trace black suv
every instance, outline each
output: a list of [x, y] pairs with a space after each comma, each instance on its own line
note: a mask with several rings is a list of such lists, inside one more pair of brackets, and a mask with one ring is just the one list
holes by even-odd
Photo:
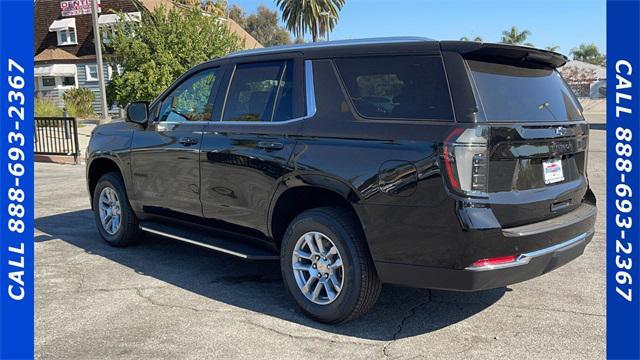
[[383, 283], [438, 289], [470, 291], [500, 287], [542, 275], [580, 256], [594, 234], [595, 200], [586, 176], [588, 129], [579, 103], [556, 69], [567, 61], [558, 53], [520, 46], [411, 38], [393, 38], [331, 42], [243, 51], [196, 66], [182, 76], [152, 103], [129, 103], [126, 122], [115, 122], [95, 128], [87, 153], [87, 180], [99, 233], [111, 246], [126, 246], [139, 238], [146, 231], [250, 260], [280, 260], [282, 276], [291, 295], [304, 312], [319, 321], [335, 323], [350, 320], [367, 312], [375, 303]]

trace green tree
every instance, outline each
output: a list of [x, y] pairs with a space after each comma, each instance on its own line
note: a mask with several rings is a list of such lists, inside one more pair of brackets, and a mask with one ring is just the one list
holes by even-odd
[[572, 49], [570, 53], [573, 57], [573, 59], [597, 65], [606, 66], [606, 56], [603, 54], [601, 54], [597, 46], [593, 43], [589, 44], [583, 43], [577, 48]]
[[472, 40], [468, 37], [465, 36], [460, 38], [460, 41], [470, 41], [479, 42], [483, 42], [483, 38], [479, 36], [477, 36]]
[[106, 60], [111, 64], [119, 64], [123, 73], [115, 72], [107, 88], [107, 94], [110, 103], [126, 104], [132, 101], [152, 100], [170, 85], [176, 78], [195, 65], [227, 54], [240, 48], [240, 41], [236, 35], [232, 34], [219, 18], [203, 13], [198, 6], [186, 8], [174, 8], [168, 11], [163, 7], [159, 7], [152, 14], [142, 17], [141, 23], [121, 21], [115, 27], [113, 36], [109, 44], [109, 53]]
[[510, 30], [506, 30], [502, 32], [502, 38], [501, 42], [507, 44], [516, 44], [530, 46], [534, 45], [530, 43], [525, 43], [527, 39], [532, 33], [528, 30], [524, 30], [521, 32], [513, 25]]
[[228, 8], [227, 13], [228, 18], [232, 19], [242, 27], [245, 28], [246, 22], [246, 14], [243, 8], [239, 6], [235, 4]]
[[273, 11], [262, 5], [258, 7], [256, 12], [247, 17], [243, 9], [234, 4], [229, 10], [228, 17], [235, 21], [241, 26], [259, 42], [266, 47], [270, 46], [290, 44], [291, 40], [290, 33], [284, 28], [278, 25], [279, 18], [277, 12]]
[[276, 0], [276, 3], [282, 12], [282, 17], [288, 29], [297, 37], [304, 36], [305, 33], [310, 33], [313, 41], [317, 41], [320, 36], [325, 36], [330, 31], [334, 29], [339, 18], [339, 12], [344, 5], [346, 0]]
[[199, 7], [203, 11], [217, 17], [224, 17], [227, 6], [227, 0], [175, 0], [174, 4], [181, 6], [188, 9], [194, 7]]
[[555, 45], [553, 46], [548, 46], [544, 48], [549, 51], [556, 52], [560, 49], [560, 46]]

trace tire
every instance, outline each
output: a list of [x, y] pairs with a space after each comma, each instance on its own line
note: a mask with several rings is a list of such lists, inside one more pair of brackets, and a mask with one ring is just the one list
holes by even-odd
[[[367, 313], [374, 305], [381, 291], [381, 283], [378, 277], [359, 223], [349, 211], [341, 208], [324, 207], [305, 211], [295, 218], [286, 230], [281, 247], [281, 272], [288, 291], [305, 314], [318, 321], [326, 323], [338, 323], [353, 320]], [[335, 246], [338, 252], [319, 259], [314, 256], [307, 258], [312, 252], [306, 240], [311, 238], [315, 240], [317, 252], [326, 254], [330, 252], [329, 247]], [[309, 291], [303, 294], [304, 285], [320, 273], [320, 279], [314, 279], [308, 287]], [[319, 251], [318, 238], [320, 238], [325, 251]], [[342, 260], [341, 270], [336, 266], [338, 257]], [[335, 296], [332, 301], [329, 290], [333, 291]], [[319, 285], [321, 288], [318, 295], [314, 295]], [[331, 285], [340, 282], [339, 289]], [[294, 262], [298, 268], [303, 270], [293, 269]]]
[[[110, 245], [116, 247], [124, 247], [133, 243], [141, 236], [141, 232], [138, 227], [138, 221], [130, 206], [122, 178], [120, 174], [116, 172], [110, 172], [103, 175], [98, 181], [93, 193], [93, 202], [94, 216], [98, 231], [103, 239]], [[108, 228], [103, 224], [100, 212], [100, 204], [103, 191], [107, 199], [114, 199], [108, 196], [112, 191], [118, 204], [119, 211], [115, 210], [119, 215], [119, 226], [115, 227], [112, 222]]]

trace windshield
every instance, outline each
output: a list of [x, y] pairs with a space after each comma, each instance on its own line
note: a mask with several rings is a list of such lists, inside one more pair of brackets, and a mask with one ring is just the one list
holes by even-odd
[[583, 120], [577, 101], [569, 88], [555, 69], [544, 67], [532, 68], [499, 63], [495, 63], [472, 60], [467, 60], [476, 89], [476, 94], [481, 112], [481, 117], [488, 121], [560, 121]]

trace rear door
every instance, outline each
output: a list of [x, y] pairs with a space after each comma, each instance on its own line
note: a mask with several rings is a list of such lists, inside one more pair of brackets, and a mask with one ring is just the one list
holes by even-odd
[[231, 64], [229, 84], [225, 87], [226, 95], [219, 98], [225, 99], [220, 112], [206, 127], [200, 159], [202, 192], [201, 197], [204, 217], [218, 227], [231, 227], [236, 230], [236, 226], [257, 229], [265, 233], [269, 205], [276, 186], [280, 179], [292, 170], [288, 164], [296, 141], [290, 137], [300, 126], [300, 119], [305, 110], [303, 99], [303, 66], [300, 58]]
[[514, 226], [537, 221], [567, 212], [579, 206], [588, 187], [586, 168], [588, 144], [588, 127], [582, 115], [579, 103], [558, 72], [550, 66], [531, 62], [516, 62], [476, 59], [466, 61], [479, 109], [478, 123], [487, 127], [488, 191], [492, 209], [503, 226]]

